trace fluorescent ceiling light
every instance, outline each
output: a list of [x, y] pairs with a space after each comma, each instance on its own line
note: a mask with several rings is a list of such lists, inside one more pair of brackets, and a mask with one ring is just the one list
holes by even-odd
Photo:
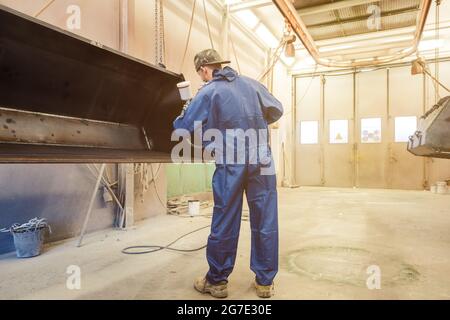
[[326, 52], [336, 51], [348, 49], [353, 48], [356, 46], [354, 45], [334, 45], [330, 46], [326, 46], [322, 47], [319, 48], [319, 52], [323, 53]]
[[[323, 53], [343, 50], [362, 47], [366, 47], [372, 43], [370, 42], [376, 42], [373, 40], [369, 40], [366, 42], [360, 43], [356, 42], [351, 44], [333, 45], [329, 45], [323, 46], [319, 48], [319, 52]], [[382, 43], [388, 43], [405, 41], [412, 40], [414, 39], [413, 35], [406, 35], [408, 36], [393, 37], [385, 38], [381, 40], [376, 40], [377, 42]]]
[[252, 29], [254, 29], [259, 23], [260, 22], [257, 16], [250, 10], [243, 10], [235, 13], [234, 14], [238, 19], [240, 21], [249, 28]]
[[278, 47], [279, 43], [279, 42], [276, 38], [269, 30], [265, 25], [260, 24], [257, 28], [255, 32], [261, 39], [261, 40], [271, 48], [275, 48]]
[[239, 3], [243, 2], [241, 1], [243, 0], [225, 0], [225, 4], [228, 5], [233, 5]]
[[375, 58], [371, 57], [369, 58], [364, 58], [356, 59], [355, 62], [370, 62], [375, 60]]
[[392, 37], [386, 38], [381, 41], [384, 43], [399, 42], [403, 41], [414, 40], [414, 36], [412, 35], [406, 35], [408, 36]]
[[[436, 37], [436, 30], [428, 30], [423, 32], [422, 38], [432, 38], [432, 39]], [[439, 31], [440, 36], [442, 36], [449, 33], [449, 25], [447, 22]]]
[[442, 39], [438, 40], [431, 40], [421, 41], [419, 45], [419, 50], [421, 51], [425, 51], [441, 48], [445, 45], [445, 41]]

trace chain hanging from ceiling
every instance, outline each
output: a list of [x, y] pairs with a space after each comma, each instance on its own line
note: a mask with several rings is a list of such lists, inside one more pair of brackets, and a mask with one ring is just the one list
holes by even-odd
[[[435, 17], [435, 39], [437, 46], [436, 44], [435, 53], [435, 77], [438, 83], [439, 83], [439, 64], [440, 52], [438, 44], [440, 39], [440, 8], [441, 0], [436, 0]], [[440, 87], [435, 84], [435, 98], [436, 104], [440, 99], [440, 93], [439, 88]]]
[[164, 16], [164, 11], [163, 0], [154, 0], [155, 8], [154, 31], [155, 39], [154, 44], [155, 42], [155, 64], [165, 68], [166, 64], [165, 54], [166, 56], [165, 47], [165, 39]]

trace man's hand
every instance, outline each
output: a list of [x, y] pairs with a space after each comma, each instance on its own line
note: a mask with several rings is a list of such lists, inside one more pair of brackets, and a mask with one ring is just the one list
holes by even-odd
[[192, 99], [188, 100], [187, 100], [184, 105], [182, 109], [182, 111], [179, 117], [183, 118], [187, 109], [189, 106], [192, 100]]

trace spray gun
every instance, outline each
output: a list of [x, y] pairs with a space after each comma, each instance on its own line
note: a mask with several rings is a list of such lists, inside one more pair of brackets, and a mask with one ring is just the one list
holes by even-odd
[[[181, 116], [184, 116], [184, 114], [186, 110], [187, 109], [194, 98], [191, 91], [191, 82], [189, 81], [184, 81], [177, 84], [178, 89], [180, 94], [181, 100], [185, 101], [185, 103], [182, 110]], [[207, 83], [208, 82], [204, 82], [198, 90], [200, 91]]]
[[192, 100], [192, 96], [191, 87], [190, 88], [191, 83], [188, 81], [184, 81], [179, 83], [178, 82], [177, 86], [180, 94], [181, 100], [185, 101], [185, 103], [182, 110], [181, 116], [184, 116], [184, 114], [186, 110], [190, 104]]
[[[182, 111], [179, 117], [183, 118], [186, 111], [194, 97], [192, 95], [191, 88], [191, 84], [189, 81], [185, 81], [177, 84], [178, 89], [180, 94], [181, 100], [185, 101]], [[190, 144], [192, 146], [195, 148], [199, 148], [202, 149], [202, 146], [199, 147], [192, 143], [191, 139], [189, 137], [187, 140]]]
[[186, 101], [186, 104], [190, 103], [190, 102], [192, 99], [191, 85], [190, 81], [185, 81], [177, 84], [178, 89], [180, 94], [181, 99], [184, 101]]

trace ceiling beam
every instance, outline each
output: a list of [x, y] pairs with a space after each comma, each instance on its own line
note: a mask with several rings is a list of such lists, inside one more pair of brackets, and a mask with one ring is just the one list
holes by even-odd
[[367, 4], [375, 2], [379, 2], [379, 0], [346, 0], [344, 1], [340, 1], [321, 5], [308, 7], [297, 10], [298, 14], [301, 16], [311, 15], [330, 11], [346, 8], [361, 5]]
[[230, 12], [235, 12], [245, 10], [258, 8], [268, 6], [273, 4], [272, 0], [249, 0], [244, 2], [231, 5], [230, 6]]

